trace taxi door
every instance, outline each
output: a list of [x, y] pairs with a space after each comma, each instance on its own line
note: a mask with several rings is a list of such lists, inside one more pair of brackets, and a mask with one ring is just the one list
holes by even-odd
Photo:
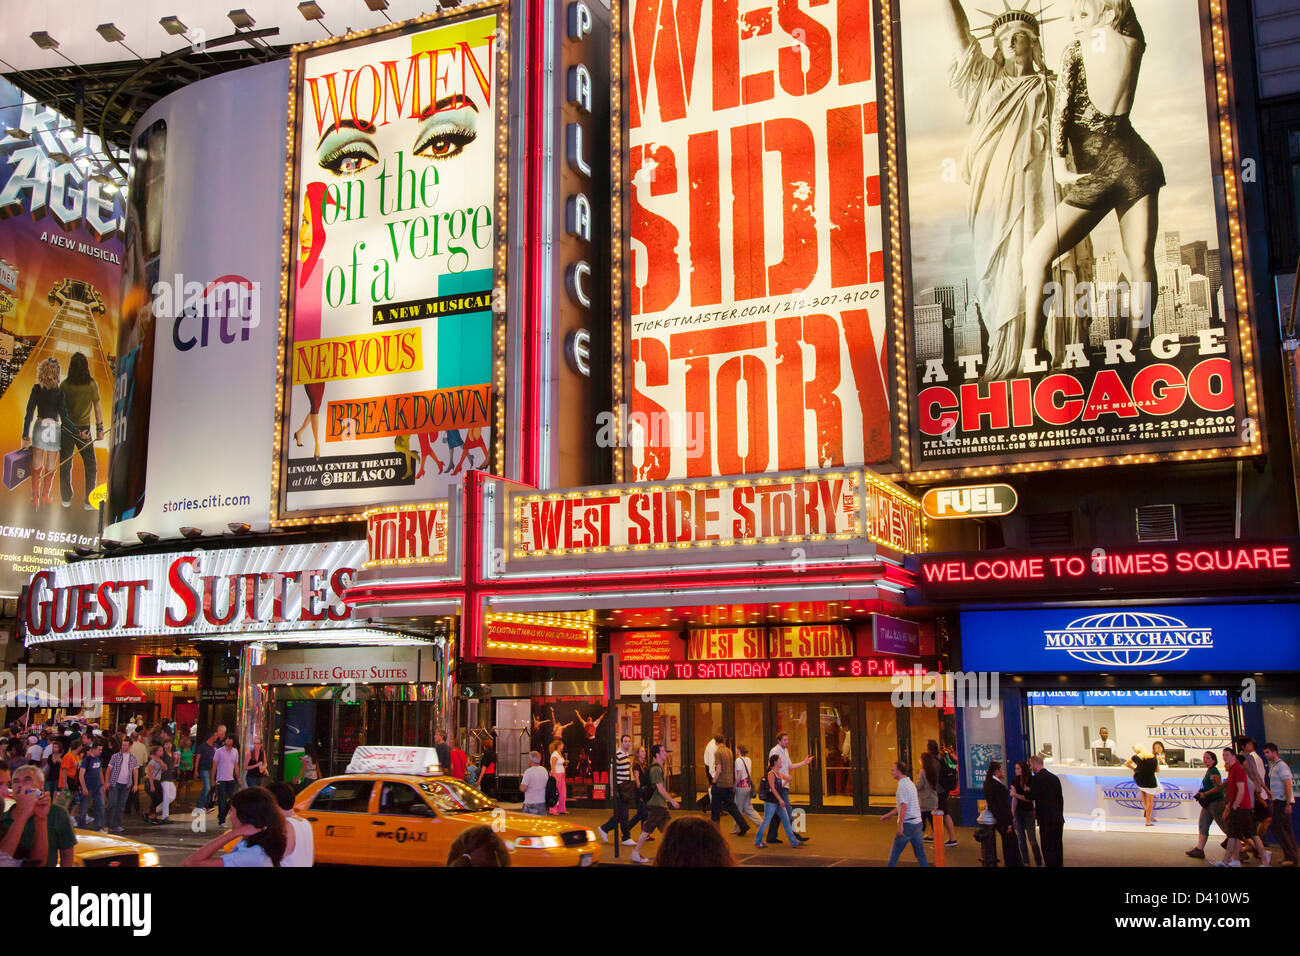
[[416, 788], [406, 781], [382, 780], [379, 784], [379, 802], [369, 837], [378, 862], [394, 865], [443, 865], [456, 829], [440, 819]]
[[370, 813], [372, 797], [376, 784], [373, 778], [340, 778], [327, 784], [313, 797], [310, 806], [300, 814], [312, 825], [316, 861], [323, 863], [365, 864], [374, 862], [366, 853], [373, 828]]

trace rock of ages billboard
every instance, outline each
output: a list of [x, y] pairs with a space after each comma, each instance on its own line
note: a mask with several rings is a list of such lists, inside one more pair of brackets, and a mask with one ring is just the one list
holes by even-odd
[[497, 130], [505, 107], [501, 71], [506, 44], [503, 8], [483, 5], [344, 42], [301, 48], [295, 55], [290, 107], [292, 118], [291, 187], [286, 205], [285, 310], [275, 520], [354, 515], [370, 505], [436, 498], [471, 469], [484, 467], [490, 456], [496, 389], [492, 292], [501, 268], [497, 255], [505, 145]]
[[629, 481], [822, 468], [889, 461], [894, 443], [883, 361], [887, 341], [873, 7], [871, 0], [780, 0], [740, 3], [734, 0], [629, 0], [624, 11], [626, 151], [627, 342]]
[[1228, 454], [1258, 445], [1252, 372], [1244, 377], [1224, 195], [1216, 196], [1215, 177], [1222, 174], [1213, 76], [1199, 3], [1164, 0], [1065, 0], [1052, 4], [977, 4], [968, 0], [909, 0], [898, 4], [906, 146], [905, 189], [911, 219], [906, 239], [911, 278], [908, 314], [913, 472], [1064, 459], [1117, 460], [1129, 456], [1207, 449]]
[[111, 421], [125, 212], [120, 188], [125, 185], [95, 136], [76, 136], [71, 120], [39, 105], [0, 78], [0, 224], [0, 453], [3, 457], [3, 483], [0, 487], [0, 595], [16, 596], [32, 573], [62, 562], [71, 546], [92, 546], [99, 536], [99, 489], [108, 468], [107, 429]]

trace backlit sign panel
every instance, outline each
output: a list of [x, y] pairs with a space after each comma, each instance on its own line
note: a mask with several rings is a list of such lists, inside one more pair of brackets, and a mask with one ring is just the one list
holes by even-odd
[[1300, 643], [1293, 639], [1300, 630], [1300, 604], [1272, 604], [1145, 606], [1098, 611], [1078, 608], [984, 611], [964, 611], [961, 615], [962, 669], [1011, 673], [1085, 673], [1260, 672], [1300, 669]]
[[1287, 587], [1300, 582], [1300, 542], [1284, 538], [1219, 544], [1156, 544], [1136, 547], [1049, 551], [1000, 551], [960, 554], [919, 555], [909, 560], [919, 574], [918, 591], [927, 600], [981, 599], [1041, 595], [1046, 588], [1050, 593], [1147, 592], [1154, 590], [1196, 590], [1242, 587]]

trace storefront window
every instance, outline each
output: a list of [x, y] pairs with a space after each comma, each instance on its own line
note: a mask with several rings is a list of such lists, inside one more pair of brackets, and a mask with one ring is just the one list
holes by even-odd
[[[809, 720], [808, 705], [803, 702], [793, 702], [777, 701], [776, 706], [776, 734], [787, 733], [789, 737], [788, 747], [791, 763], [795, 764], [807, 758], [809, 751]], [[810, 798], [810, 778], [808, 766], [793, 771], [789, 790], [791, 802], [807, 804]]]
[[1063, 766], [1120, 767], [1132, 756], [1135, 745], [1158, 756], [1162, 767], [1181, 768], [1197, 767], [1204, 752], [1229, 746], [1231, 733], [1225, 692], [1221, 691], [1088, 691], [1030, 694], [1031, 740], [1034, 751], [1044, 757], [1045, 763]]
[[819, 706], [820, 718], [821, 750], [820, 770], [822, 777], [823, 807], [850, 806], [854, 804], [853, 788], [852, 731], [852, 708], [849, 702], [821, 702]]
[[1278, 745], [1280, 758], [1288, 763], [1294, 770], [1300, 767], [1300, 723], [1300, 698], [1294, 697], [1264, 698], [1262, 705], [1266, 740], [1259, 743], [1271, 742]]
[[897, 711], [889, 699], [865, 701], [866, 718], [865, 729], [866, 756], [868, 775], [868, 804], [874, 806], [893, 806], [897, 785], [891, 774], [891, 768], [898, 759]]

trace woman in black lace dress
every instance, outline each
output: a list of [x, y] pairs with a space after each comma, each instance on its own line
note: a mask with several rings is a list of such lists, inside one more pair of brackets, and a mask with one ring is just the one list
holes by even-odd
[[[1158, 231], [1158, 195], [1166, 180], [1160, 160], [1132, 126], [1130, 117], [1146, 43], [1130, 0], [1075, 0], [1070, 17], [1076, 39], [1065, 51], [1053, 115], [1054, 166], [1063, 201], [1026, 250], [1024, 264], [1027, 326], [1026, 345], [1037, 345], [1045, 319], [1052, 263], [1087, 237], [1112, 210], [1117, 214], [1122, 245], [1133, 283], [1130, 313], [1130, 338], [1136, 342], [1141, 331], [1149, 326], [1157, 289], [1155, 250]], [[1065, 162], [1072, 157], [1073, 171]]]

